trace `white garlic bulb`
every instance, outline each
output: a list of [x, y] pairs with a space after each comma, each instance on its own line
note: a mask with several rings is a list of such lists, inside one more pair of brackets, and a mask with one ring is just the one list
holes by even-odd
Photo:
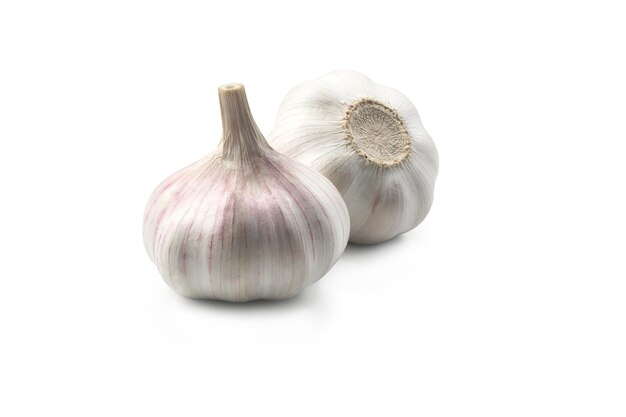
[[219, 149], [171, 176], [161, 183], [149, 199], [144, 216], [144, 241], [147, 252], [168, 285], [180, 295], [197, 299], [217, 299], [238, 302], [260, 299], [282, 299], [292, 297], [323, 276], [339, 258], [347, 244], [349, 233], [349, 218], [347, 208], [336, 188], [321, 174], [273, 150], [262, 136], [251, 115], [244, 88], [238, 83], [219, 87], [223, 134]]
[[423, 126], [417, 111], [410, 101], [399, 91], [375, 83], [360, 73], [349, 71], [335, 71], [315, 80], [303, 83], [291, 90], [281, 104], [274, 129], [270, 136], [270, 143], [277, 150], [319, 171], [332, 181], [343, 197], [348, 207], [351, 223], [350, 241], [363, 244], [382, 242], [416, 227], [427, 215], [432, 204], [435, 180], [438, 172], [438, 155], [435, 145]]

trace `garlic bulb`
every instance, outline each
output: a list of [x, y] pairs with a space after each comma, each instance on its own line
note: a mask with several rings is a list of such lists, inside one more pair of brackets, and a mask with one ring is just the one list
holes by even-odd
[[418, 112], [409, 100], [397, 90], [376, 84], [362, 74], [349, 71], [335, 71], [315, 80], [303, 83], [291, 90], [281, 104], [270, 142], [275, 149], [319, 171], [332, 181], [343, 197], [348, 207], [351, 223], [350, 241], [363, 244], [382, 242], [416, 227], [427, 215], [432, 204], [435, 180], [438, 172], [438, 155], [434, 143], [422, 125]]
[[189, 298], [216, 299], [238, 302], [260, 299], [282, 299], [292, 297], [323, 276], [338, 259], [346, 247], [349, 234], [349, 216], [344, 202], [332, 183], [315, 171], [273, 150], [262, 136], [251, 115], [244, 88], [239, 83], [219, 87], [223, 129], [223, 136], [218, 150], [172, 175], [159, 185], [150, 198], [144, 215], [144, 241], [147, 252], [168, 285], [179, 294]]

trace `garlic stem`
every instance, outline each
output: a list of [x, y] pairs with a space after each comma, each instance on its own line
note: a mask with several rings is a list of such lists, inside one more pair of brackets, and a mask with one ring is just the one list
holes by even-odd
[[250, 159], [261, 154], [270, 147], [257, 126], [252, 116], [247, 99], [243, 84], [228, 84], [218, 88], [223, 129], [222, 146], [222, 155], [224, 159], [234, 161], [242, 161]]

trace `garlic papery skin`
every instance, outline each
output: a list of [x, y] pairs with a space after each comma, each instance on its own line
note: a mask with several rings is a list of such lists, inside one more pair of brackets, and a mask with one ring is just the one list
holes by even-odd
[[335, 71], [315, 80], [306, 82], [291, 90], [281, 104], [273, 131], [270, 136], [270, 144], [277, 150], [313, 168], [331, 180], [343, 197], [349, 209], [351, 224], [350, 242], [362, 244], [371, 244], [385, 241], [414, 228], [424, 220], [432, 205], [435, 181], [438, 173], [438, 155], [435, 145], [423, 126], [417, 111], [411, 102], [399, 91], [375, 83], [360, 73], [349, 71]]
[[223, 136], [218, 150], [174, 174], [161, 183], [149, 198], [144, 215], [144, 242], [147, 251], [166, 283], [180, 295], [195, 299], [216, 299], [239, 302], [261, 299], [283, 299], [292, 297], [325, 275], [342, 254], [347, 244], [349, 233], [349, 215], [343, 199], [332, 183], [319, 173], [273, 150], [266, 141], [252, 118], [243, 85], [231, 84], [218, 88], [222, 115]]

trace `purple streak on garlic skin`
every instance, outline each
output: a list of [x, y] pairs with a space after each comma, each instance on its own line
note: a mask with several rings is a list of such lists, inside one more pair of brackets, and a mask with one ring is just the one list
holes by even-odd
[[178, 293], [189, 298], [203, 298], [241, 301], [288, 298], [297, 294], [324, 275], [338, 259], [345, 248], [349, 234], [349, 219], [347, 209], [339, 193], [328, 180], [316, 172], [274, 151], [263, 138], [250, 113], [243, 87], [239, 84], [219, 88], [224, 133], [220, 149], [167, 178], [153, 193], [146, 208], [144, 222], [144, 240], [147, 252], [168, 285]]

